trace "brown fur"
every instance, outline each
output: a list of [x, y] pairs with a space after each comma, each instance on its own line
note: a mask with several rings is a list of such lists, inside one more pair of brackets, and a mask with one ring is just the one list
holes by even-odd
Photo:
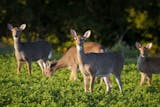
[[137, 48], [140, 52], [140, 54], [137, 61], [137, 65], [138, 69], [141, 73], [141, 80], [140, 85], [143, 85], [145, 81], [145, 80], [147, 77], [147, 81], [148, 85], [151, 85], [152, 78], [152, 74], [155, 74], [160, 73], [160, 57], [149, 57], [147, 56], [148, 54], [149, 49], [152, 47], [152, 43], [148, 43], [146, 46], [142, 46], [140, 43], [136, 43], [136, 46]]
[[[73, 47], [69, 48], [67, 52], [56, 62], [47, 62], [45, 69], [45, 73], [47, 77], [51, 77], [51, 76], [57, 69], [66, 67], [71, 70], [70, 79], [71, 80], [77, 80], [77, 71], [78, 67], [77, 54], [76, 48], [75, 46], [71, 46]], [[84, 44], [84, 48], [86, 53], [93, 52], [103, 52], [104, 50], [103, 46], [95, 42], [87, 42]]]
[[[77, 36], [77, 34], [75, 30], [71, 30], [71, 34], [74, 38], [76, 42], [77, 56], [78, 62], [80, 69], [81, 73], [83, 74], [84, 80], [84, 88], [85, 92], [87, 92], [89, 88], [90, 93], [91, 92], [93, 91], [93, 87], [95, 79], [95, 77], [101, 76], [99, 77], [104, 77], [104, 80], [106, 84], [106, 88], [107, 94], [110, 90], [109, 81], [108, 81], [107, 77], [111, 72], [116, 78], [118, 85], [121, 93], [122, 91], [122, 86], [120, 78], [122, 69], [123, 68], [124, 60], [123, 56], [119, 53], [117, 52], [113, 52], [95, 53], [84, 53], [84, 49], [83, 44], [85, 39], [89, 37], [91, 33], [91, 31], [88, 31], [82, 36], [81, 37]], [[89, 78], [90, 80], [90, 84], [88, 84]]]
[[33, 61], [37, 61], [40, 66], [42, 70], [42, 74], [43, 72], [43, 62], [47, 60], [50, 53], [51, 56], [52, 49], [51, 44], [47, 43], [49, 42], [44, 41], [40, 40], [42, 41], [30, 42], [21, 42], [20, 37], [20, 33], [21, 35], [22, 30], [24, 30], [26, 26], [27, 25], [23, 24], [18, 28], [19, 27], [14, 27], [10, 24], [8, 24], [9, 31], [10, 29], [14, 40], [15, 55], [17, 60], [17, 66], [18, 64], [17, 70], [17, 74], [21, 73], [20, 72], [22, 63], [26, 63], [27, 65], [28, 70], [28, 74], [31, 75], [31, 62]]

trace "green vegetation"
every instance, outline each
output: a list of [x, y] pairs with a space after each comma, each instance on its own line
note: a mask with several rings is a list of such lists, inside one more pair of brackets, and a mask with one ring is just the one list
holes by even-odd
[[[153, 42], [153, 46], [151, 54], [156, 54], [160, 52], [159, 46], [160, 44], [160, 1], [156, 0], [152, 1], [152, 0], [99, 0], [50, 0], [1, 0], [0, 5], [0, 78], [0, 107], [6, 106], [9, 107], [33, 106], [52, 107], [62, 107], [66, 106], [71, 107], [92, 107], [117, 106], [128, 107], [133, 106], [137, 107], [142, 106], [160, 106], [160, 80], [159, 75], [153, 75], [153, 83], [149, 87], [145, 85], [142, 87], [139, 86], [140, 78], [140, 74], [137, 70], [136, 65], [136, 60], [138, 53], [134, 48], [135, 41], [145, 43], [148, 41]], [[13, 50], [9, 44], [13, 44], [13, 39], [7, 27], [7, 23], [11, 23], [15, 26], [18, 26], [23, 23], [27, 23], [27, 28], [21, 36], [22, 41], [34, 41], [38, 39], [44, 39], [52, 43], [54, 51], [53, 55], [57, 59], [69, 47], [74, 44], [68, 30], [72, 28], [81, 34], [89, 29], [93, 32], [90, 40], [100, 43], [110, 50], [117, 50], [123, 53], [125, 57], [125, 65], [122, 74], [122, 78], [124, 95], [121, 95], [112, 75], [111, 79], [113, 83], [113, 87], [109, 95], [105, 95], [105, 84], [101, 87], [98, 80], [96, 81], [93, 93], [84, 93], [83, 86], [83, 77], [79, 72], [79, 80], [75, 82], [68, 80], [70, 72], [66, 69], [59, 69], [51, 79], [46, 79], [41, 73], [39, 66], [35, 63], [32, 64], [32, 76], [28, 76], [26, 67], [23, 67], [21, 74], [18, 76], [16, 73], [16, 61], [14, 54], [10, 54]], [[62, 53], [57, 55], [57, 51]]]
[[[111, 79], [113, 86], [109, 95], [105, 94], [105, 86], [104, 82], [100, 87], [99, 79], [95, 82], [94, 91], [93, 93], [84, 93], [83, 86], [83, 78], [81, 74], [78, 74], [79, 80], [75, 82], [69, 80], [69, 76], [70, 72], [66, 69], [61, 69], [56, 71], [55, 75], [51, 79], [46, 79], [43, 75], [42, 77], [41, 71], [37, 63], [32, 63], [32, 76], [28, 76], [26, 67], [24, 64], [21, 74], [18, 76], [16, 73], [16, 60], [13, 54], [0, 54], [0, 63], [1, 61], [0, 68], [1, 68], [0, 73], [0, 106], [3, 107], [5, 106], [10, 107], [24, 107], [22, 106], [33, 107], [37, 106], [44, 107], [105, 107], [110, 107], [114, 106], [129, 107], [151, 106], [154, 107], [160, 105], [160, 80], [159, 75], [153, 75], [153, 81], [151, 86], [144, 85], [143, 87], [139, 86], [140, 78], [140, 74], [137, 70], [136, 65], [137, 64], [130, 61], [126, 63], [122, 72], [122, 78], [124, 95], [120, 95], [118, 87], [112, 75], [111, 74]], [[58, 53], [56, 56], [59, 57]]]

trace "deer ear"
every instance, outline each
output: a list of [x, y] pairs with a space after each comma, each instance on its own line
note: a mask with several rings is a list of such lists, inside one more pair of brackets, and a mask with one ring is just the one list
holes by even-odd
[[19, 29], [24, 30], [26, 28], [26, 24], [22, 24], [19, 28]]
[[48, 61], [44, 62], [43, 63], [44, 68], [50, 67], [51, 63], [51, 62], [47, 60]]
[[7, 24], [8, 29], [11, 30], [13, 29], [13, 26], [11, 24]]
[[50, 67], [51, 63], [48, 59], [46, 62], [47, 67]]
[[142, 47], [142, 45], [138, 42], [136, 42], [136, 48], [138, 49]]
[[150, 49], [151, 49], [152, 45], [152, 43], [148, 43], [145, 47], [145, 48]]
[[71, 28], [70, 33], [74, 38], [75, 39], [77, 39], [77, 34], [75, 30], [73, 28], [72, 30]]
[[88, 32], [87, 30], [83, 36], [84, 40], [85, 39], [89, 38], [91, 34], [91, 30], [88, 30]]

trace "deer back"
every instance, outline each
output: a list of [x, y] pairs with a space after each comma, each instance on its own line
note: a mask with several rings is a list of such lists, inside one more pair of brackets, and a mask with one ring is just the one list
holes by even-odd
[[99, 76], [105, 76], [109, 74], [110, 73], [112, 73], [116, 75], [120, 75], [124, 64], [124, 58], [120, 53], [116, 52], [107, 52], [103, 53], [91, 53], [85, 54], [85, 55], [82, 60], [83, 60], [83, 64], [85, 64], [82, 66], [86, 67], [87, 70], [89, 68], [90, 70], [88, 71], [92, 72], [92, 74]]
[[26, 42], [20, 43], [18, 50], [16, 50], [17, 58], [21, 60], [25, 60], [36, 61], [40, 59], [47, 60], [50, 52], [52, 51], [52, 47], [51, 44], [47, 43], [49, 42], [44, 41], [40, 40], [42, 41], [30, 42]]

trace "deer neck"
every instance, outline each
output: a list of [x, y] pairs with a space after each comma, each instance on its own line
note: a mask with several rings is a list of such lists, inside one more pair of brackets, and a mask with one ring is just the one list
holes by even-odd
[[148, 54], [146, 53], [142, 53], [144, 54], [140, 53], [139, 58], [140, 60], [144, 60], [147, 56], [148, 58]]
[[140, 67], [141, 65], [142, 63], [143, 65], [144, 60], [145, 62], [146, 56], [140, 54], [138, 58], [137, 63]]
[[82, 74], [85, 75], [86, 75], [85, 67], [84, 67], [86, 56], [84, 52], [84, 50], [83, 45], [76, 45], [77, 53], [77, 57], [79, 68]]
[[14, 39], [14, 47], [16, 51], [18, 51], [20, 47], [20, 43], [21, 45], [20, 40], [21, 39]]
[[83, 64], [84, 62], [85, 52], [84, 54], [84, 49], [83, 45], [76, 45], [77, 53], [77, 57], [79, 64]]
[[55, 71], [60, 68], [63, 68], [67, 66], [63, 60], [58, 60], [57, 64], [54, 66], [54, 71]]

